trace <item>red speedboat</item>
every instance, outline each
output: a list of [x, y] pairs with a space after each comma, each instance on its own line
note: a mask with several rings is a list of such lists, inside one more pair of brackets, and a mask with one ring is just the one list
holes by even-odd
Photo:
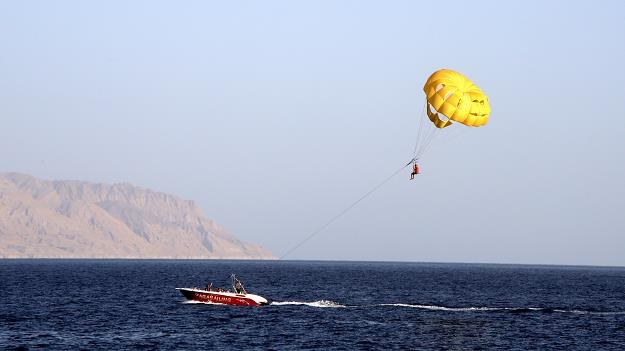
[[208, 303], [247, 306], [259, 306], [269, 304], [268, 300], [258, 295], [247, 293], [241, 281], [233, 274], [231, 275], [232, 283], [232, 290], [214, 289], [212, 287], [212, 283], [207, 285], [206, 289], [194, 288], [175, 288], [178, 290], [189, 300]]

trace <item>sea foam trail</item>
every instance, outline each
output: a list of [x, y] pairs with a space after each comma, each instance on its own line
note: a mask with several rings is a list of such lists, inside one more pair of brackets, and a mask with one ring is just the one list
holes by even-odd
[[[575, 309], [571, 310], [545, 307], [485, 307], [487, 306], [453, 307], [430, 305], [397, 303], [387, 304], [365, 305], [353, 305], [347, 306], [328, 300], [320, 300], [312, 302], [294, 301], [274, 301], [269, 304], [272, 306], [305, 306], [321, 308], [338, 308], [380, 307], [392, 307], [411, 308], [434, 311], [463, 312], [493, 312], [528, 313], [532, 312], [553, 313], [581, 314], [592, 315], [625, 315], [625, 311], [599, 311], [579, 310]], [[187, 300], [182, 303], [192, 304], [223, 305], [218, 303]]]
[[505, 308], [485, 307], [450, 307], [430, 305], [408, 304], [397, 303], [395, 304], [381, 304], [378, 306], [386, 306], [403, 307], [423, 309], [429, 310], [442, 311], [454, 311], [458, 312], [481, 311], [488, 311], [505, 310]]
[[332, 301], [326, 300], [321, 300], [312, 302], [288, 301], [282, 301], [284, 302], [277, 301], [273, 301], [270, 305], [274, 306], [295, 305], [304, 305], [312, 307], [327, 308], [342, 308], [347, 307]]
[[575, 310], [570, 310], [542, 307], [472, 307], [451, 307], [431, 305], [411, 304], [396, 303], [394, 304], [381, 304], [377, 306], [381, 306], [401, 307], [422, 309], [436, 311], [467, 312], [487, 312], [492, 311], [523, 312], [567, 313], [578, 314], [603, 315], [625, 315], [625, 311], [597, 311]]

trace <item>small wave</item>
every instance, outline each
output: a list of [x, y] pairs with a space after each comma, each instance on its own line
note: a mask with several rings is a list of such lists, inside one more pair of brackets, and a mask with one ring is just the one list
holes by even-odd
[[311, 302], [287, 301], [282, 302], [278, 301], [273, 301], [270, 305], [276, 306], [291, 305], [304, 305], [312, 307], [329, 308], [342, 308], [347, 307], [332, 301], [326, 300], [321, 300], [317, 301]]

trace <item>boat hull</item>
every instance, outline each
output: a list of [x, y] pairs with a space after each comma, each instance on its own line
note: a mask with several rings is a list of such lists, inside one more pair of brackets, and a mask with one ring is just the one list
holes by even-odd
[[237, 294], [229, 292], [210, 291], [206, 290], [186, 288], [176, 288], [181, 292], [183, 296], [189, 300], [208, 303], [244, 306], [260, 306], [268, 304], [268, 301], [264, 298], [260, 296], [252, 294]]

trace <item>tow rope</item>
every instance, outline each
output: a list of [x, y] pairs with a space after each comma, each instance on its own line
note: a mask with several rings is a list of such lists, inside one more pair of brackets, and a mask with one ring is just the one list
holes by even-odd
[[407, 167], [417, 160], [413, 158], [405, 165], [399, 169], [382, 181], [376, 185], [355, 201], [345, 208], [340, 212], [336, 215], [330, 219], [317, 229], [311, 233], [281, 256], [279, 257], [280, 261], [293, 252], [316, 235], [321, 232], [352, 209], [358, 204], [377, 190], [387, 183]]

